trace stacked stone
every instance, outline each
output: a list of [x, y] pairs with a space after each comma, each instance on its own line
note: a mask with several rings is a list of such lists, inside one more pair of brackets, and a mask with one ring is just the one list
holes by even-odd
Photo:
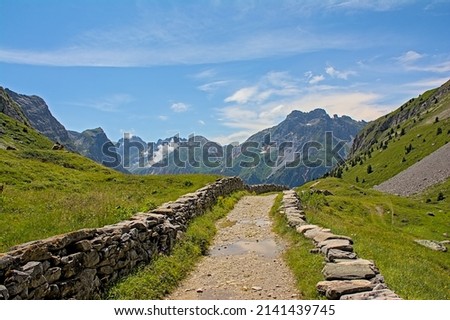
[[246, 185], [245, 188], [248, 191], [252, 193], [260, 194], [270, 192], [279, 192], [284, 191], [289, 189], [287, 186], [271, 184], [259, 184], [255, 185]]
[[333, 234], [330, 229], [325, 229], [316, 225], [308, 224], [301, 208], [300, 201], [296, 192], [292, 190], [283, 192], [283, 199], [282, 206], [287, 218], [289, 225], [296, 228], [297, 232], [314, 241], [316, 249], [311, 251], [314, 253], [320, 252], [324, 255], [326, 262], [322, 272], [325, 279], [317, 284], [317, 289], [320, 294], [324, 295], [329, 299], [354, 300], [370, 300], [374, 299], [383, 300], [395, 300], [401, 298], [388, 288], [384, 281], [384, 277], [380, 273], [374, 262], [359, 258], [355, 252], [354, 254], [353, 241], [350, 237]]
[[150, 212], [136, 214], [129, 220], [100, 228], [81, 230], [43, 240], [39, 240], [13, 247], [10, 252], [0, 255], [0, 299], [91, 299], [100, 297], [103, 291], [116, 280], [129, 274], [139, 265], [148, 263], [158, 254], [169, 254], [175, 243], [181, 236], [192, 218], [202, 214], [214, 205], [219, 197], [226, 196], [235, 191], [245, 189], [244, 183], [237, 177], [218, 179], [215, 183], [206, 186], [193, 193], [187, 194], [172, 202], [167, 203]]

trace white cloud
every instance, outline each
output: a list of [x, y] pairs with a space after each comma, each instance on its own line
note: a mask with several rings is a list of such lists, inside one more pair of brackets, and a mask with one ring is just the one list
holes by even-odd
[[314, 75], [316, 76], [312, 76], [308, 82], [310, 84], [316, 84], [326, 79], [325, 78], [323, 75]]
[[198, 120], [198, 124], [202, 125], [203, 127], [206, 123], [202, 120]]
[[348, 80], [348, 77], [356, 75], [356, 73], [357, 72], [348, 70], [349, 71], [340, 71], [336, 69], [332, 66], [328, 66], [325, 68], [325, 72], [329, 75], [334, 78], [340, 78], [338, 79]]
[[168, 116], [163, 115], [159, 115], [158, 118], [159, 120], [164, 121], [168, 120]]
[[70, 105], [82, 107], [87, 107], [96, 109], [101, 111], [108, 112], [118, 112], [121, 108], [130, 103], [135, 99], [131, 95], [127, 94], [117, 93], [119, 94], [114, 94], [84, 101], [83, 102], [79, 102], [67, 103]]
[[399, 57], [396, 58], [400, 63], [407, 64], [414, 62], [424, 57], [424, 55], [422, 54], [420, 54], [415, 51], [409, 51]]
[[196, 79], [206, 79], [214, 77], [216, 75], [216, 71], [213, 69], [208, 69], [201, 71], [193, 75], [192, 77]]
[[242, 88], [238, 90], [224, 100], [226, 102], [234, 102], [239, 104], [254, 103], [260, 104], [274, 97], [286, 97], [295, 95], [299, 93], [298, 80], [290, 76], [288, 72], [281, 72], [271, 71], [260, 78], [256, 85]]
[[227, 85], [227, 84], [231, 82], [227, 80], [219, 80], [221, 81], [216, 81], [208, 83], [202, 85], [197, 87], [200, 90], [207, 93], [211, 93], [214, 92], [220, 88]]
[[248, 87], [242, 88], [237, 91], [232, 95], [228, 97], [223, 101], [227, 102], [236, 102], [240, 104], [246, 103], [250, 100], [257, 94], [258, 90], [259, 89], [255, 86], [251, 86], [253, 87]]
[[171, 108], [171, 110], [177, 113], [179, 113], [186, 112], [189, 108], [189, 106], [187, 104], [180, 102], [176, 103], [173, 103], [170, 108]]
[[236, 129], [238, 134], [249, 133], [246, 137], [263, 129], [274, 126], [283, 120], [288, 114], [294, 110], [309, 111], [319, 107], [324, 109], [330, 114], [347, 115], [357, 120], [373, 120], [387, 113], [396, 106], [390, 106], [382, 103], [384, 97], [379, 94], [371, 92], [362, 92], [327, 86], [315, 86], [294, 97], [289, 97], [285, 99], [252, 106], [238, 105], [223, 108], [218, 110], [220, 123], [229, 128]]

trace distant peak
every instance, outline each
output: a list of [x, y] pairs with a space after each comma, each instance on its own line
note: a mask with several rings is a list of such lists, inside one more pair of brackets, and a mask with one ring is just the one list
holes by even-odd
[[321, 108], [317, 108], [308, 112], [303, 112], [299, 110], [294, 110], [287, 116], [287, 120], [299, 120], [303, 119], [305, 120], [314, 119], [318, 118], [329, 117], [329, 116], [325, 110]]

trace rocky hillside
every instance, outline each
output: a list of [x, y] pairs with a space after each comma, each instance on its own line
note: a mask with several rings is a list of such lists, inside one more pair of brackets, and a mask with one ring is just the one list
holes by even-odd
[[3, 87], [0, 87], [0, 113], [2, 113], [28, 126], [30, 126], [30, 124], [19, 105], [13, 101]]
[[65, 127], [52, 115], [46, 102], [40, 97], [34, 95], [30, 96], [16, 93], [16, 92], [6, 89], [7, 94], [19, 105], [26, 117], [34, 128], [54, 142], [57, 142], [69, 149], [73, 149], [72, 143]]
[[330, 175], [352, 182], [370, 187], [377, 185], [391, 178], [431, 154], [450, 141], [450, 80], [440, 87], [427, 91], [415, 98], [410, 99], [396, 110], [370, 123], [356, 136], [349, 159], [333, 170]]
[[[86, 131], [80, 133], [73, 131], [68, 131], [52, 114], [47, 104], [42, 98], [35, 95], [30, 96], [17, 93], [9, 89], [1, 90], [0, 105], [4, 105], [9, 106], [4, 113], [30, 125], [36, 130], [41, 133], [52, 141], [61, 144], [67, 149], [78, 153], [101, 164], [105, 162], [107, 167], [113, 168], [125, 173], [129, 173], [121, 166], [120, 161], [113, 161], [118, 158], [117, 151], [112, 143], [101, 128], [84, 130]], [[108, 150], [106, 155], [103, 150]]]

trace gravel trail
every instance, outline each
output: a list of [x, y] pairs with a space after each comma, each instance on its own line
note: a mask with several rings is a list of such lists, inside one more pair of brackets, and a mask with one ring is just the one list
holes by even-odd
[[419, 193], [432, 186], [438, 183], [443, 182], [450, 177], [450, 143], [448, 143], [443, 146], [434, 152], [395, 176], [376, 186], [374, 186], [374, 189], [393, 194], [404, 196], [408, 196]]
[[210, 249], [209, 254], [202, 259], [195, 269], [167, 299], [182, 300], [255, 300], [280, 299], [284, 300], [301, 298], [295, 286], [294, 277], [282, 258], [282, 253], [286, 245], [271, 229], [272, 222], [269, 217], [269, 212], [274, 202], [276, 195], [266, 196], [248, 196], [241, 199], [227, 217], [218, 222], [218, 232]]

